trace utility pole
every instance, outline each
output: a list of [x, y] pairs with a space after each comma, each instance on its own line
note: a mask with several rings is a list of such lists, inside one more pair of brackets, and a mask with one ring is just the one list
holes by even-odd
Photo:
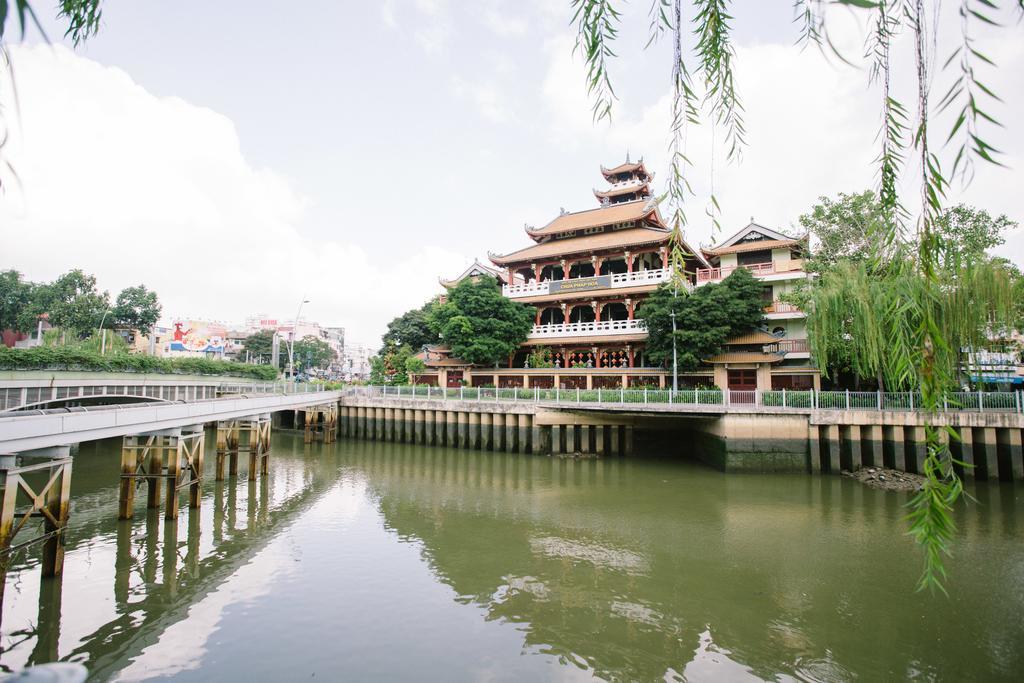
[[310, 302], [304, 299], [299, 305], [295, 318], [293, 322], [293, 326], [289, 336], [289, 377], [290, 381], [294, 381], [294, 343], [299, 319], [303, 305]]

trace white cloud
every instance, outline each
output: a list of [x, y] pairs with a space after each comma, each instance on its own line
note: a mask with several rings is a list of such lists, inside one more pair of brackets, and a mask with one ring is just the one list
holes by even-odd
[[508, 121], [511, 115], [510, 104], [502, 89], [492, 82], [471, 82], [454, 75], [451, 80], [451, 87], [456, 96], [470, 101], [483, 118], [494, 123], [503, 123]]
[[[787, 229], [822, 196], [875, 187], [879, 92], [867, 86], [867, 72], [827, 59], [814, 48], [800, 50], [789, 44], [738, 45], [736, 59], [737, 85], [745, 111], [747, 145], [740, 163], [724, 163], [723, 129], [717, 129], [714, 190], [722, 209], [722, 229], [726, 236], [744, 225], [752, 217], [765, 224]], [[596, 149], [602, 160], [618, 158], [627, 148], [636, 157], [643, 154], [649, 166], [665, 181], [671, 98], [667, 89], [650, 105], [638, 111], [633, 100], [615, 101], [613, 125], [592, 123], [581, 58], [572, 54], [574, 36], [562, 32], [544, 46], [548, 61], [542, 88], [550, 142], [567, 150]], [[1024, 131], [1012, 125], [1005, 131], [995, 131], [997, 147], [1014, 151], [1003, 159], [1009, 170], [978, 164], [976, 180], [966, 189], [954, 185], [946, 200], [950, 204], [962, 201], [1022, 220], [1016, 189], [1024, 185], [1020, 151], [1024, 145]], [[1024, 93], [1016, 82], [1024, 69], [1024, 45], [1007, 31], [985, 41], [986, 51], [1000, 66], [988, 73], [989, 85], [1007, 101], [996, 108], [1001, 118], [1012, 120], [1011, 113], [1024, 111]], [[711, 181], [711, 126], [706, 122], [689, 130], [687, 152], [693, 163], [690, 181], [697, 195], [690, 200], [690, 241], [695, 243], [710, 240], [710, 219], [706, 217]], [[862, 42], [857, 24], [848, 17], [834, 24], [834, 37], [847, 55], [858, 55]], [[996, 252], [1024, 264], [1024, 229], [1008, 236], [1007, 245]], [[915, 205], [918, 177], [910, 160], [901, 182], [908, 206]], [[635, 59], [625, 52], [613, 65], [614, 74], [630, 74]], [[913, 102], [913, 82], [902, 77], [895, 82], [905, 102]], [[940, 119], [933, 127], [933, 147], [942, 142], [949, 127]], [[941, 73], [933, 90], [944, 93], [944, 77]], [[906, 43], [893, 52], [903, 61]]]
[[505, 0], [486, 0], [478, 3], [477, 7], [483, 24], [497, 35], [504, 37], [520, 36], [526, 33], [529, 25], [526, 19], [522, 16], [514, 14], [512, 10], [522, 8], [519, 2], [512, 3]]
[[393, 262], [384, 254], [369, 254], [355, 244], [363, 231], [386, 229], [381, 225], [338, 225], [336, 239], [311, 239], [300, 230], [308, 201], [287, 179], [270, 169], [253, 167], [244, 157], [235, 127], [227, 117], [177, 98], [153, 96], [122, 71], [77, 56], [61, 46], [11, 49], [19, 81], [20, 113], [8, 151], [24, 186], [0, 198], [0, 266], [21, 269], [30, 279], [49, 279], [76, 266], [98, 275], [101, 286], [113, 291], [142, 281], [160, 294], [166, 314], [236, 320], [259, 310], [287, 318], [303, 295], [312, 300], [304, 312], [322, 323], [348, 326], [350, 338], [375, 344], [387, 321], [397, 313], [417, 305], [439, 289], [437, 275], [461, 271], [467, 257], [429, 245], [403, 261]]
[[398, 27], [397, 18], [395, 12], [395, 4], [394, 0], [383, 0], [380, 6], [382, 20], [387, 27], [393, 29]]

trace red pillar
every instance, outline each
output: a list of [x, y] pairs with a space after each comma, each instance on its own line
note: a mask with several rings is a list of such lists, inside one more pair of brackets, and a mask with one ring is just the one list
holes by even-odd
[[669, 268], [669, 250], [666, 248], [662, 248], [662, 256], [663, 268]]

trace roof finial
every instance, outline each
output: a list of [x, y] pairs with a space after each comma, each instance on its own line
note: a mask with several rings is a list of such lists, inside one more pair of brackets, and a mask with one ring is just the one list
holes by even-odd
[[626, 164], [632, 163], [630, 161], [630, 156], [628, 148], [627, 147], [626, 160]]
[[755, 222], [755, 220], [753, 216], [751, 216], [750, 221], [751, 224], [754, 224]]

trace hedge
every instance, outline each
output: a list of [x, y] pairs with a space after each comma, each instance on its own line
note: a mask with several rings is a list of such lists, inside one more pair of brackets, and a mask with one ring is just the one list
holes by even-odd
[[190, 374], [236, 376], [269, 381], [275, 380], [278, 374], [276, 369], [267, 365], [252, 365], [234, 362], [201, 358], [161, 358], [148, 355], [119, 353], [104, 355], [89, 351], [64, 347], [35, 347], [27, 349], [13, 349], [0, 346], [0, 370], [50, 370], [95, 371], [172, 374]]

